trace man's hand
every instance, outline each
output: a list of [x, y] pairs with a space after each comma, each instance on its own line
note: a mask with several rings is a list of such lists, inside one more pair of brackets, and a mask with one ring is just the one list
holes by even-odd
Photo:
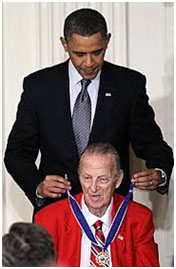
[[157, 170], [153, 169], [148, 169], [141, 172], [137, 173], [136, 172], [133, 176], [131, 182], [134, 183], [135, 187], [142, 190], [149, 190], [151, 191], [156, 190], [156, 189], [161, 182], [161, 172]]
[[38, 185], [37, 189], [37, 193], [43, 197], [58, 198], [68, 190], [71, 190], [71, 185], [69, 181], [57, 175], [47, 175], [43, 181]]

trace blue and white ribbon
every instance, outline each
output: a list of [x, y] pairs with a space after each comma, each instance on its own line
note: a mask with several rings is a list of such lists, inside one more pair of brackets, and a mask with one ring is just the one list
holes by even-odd
[[[122, 202], [117, 212], [116, 213], [111, 225], [110, 228], [108, 235], [105, 241], [105, 244], [103, 250], [106, 250], [116, 236], [119, 230], [127, 211], [128, 203], [131, 198], [134, 186], [134, 184], [131, 184], [129, 188], [128, 194], [126, 196]], [[78, 223], [85, 233], [91, 242], [93, 243], [102, 250], [102, 246], [100, 244], [96, 239], [96, 238], [93, 234], [85, 218], [79, 205], [75, 199], [70, 193], [68, 190], [67, 192], [70, 205], [70, 206], [75, 217]]]

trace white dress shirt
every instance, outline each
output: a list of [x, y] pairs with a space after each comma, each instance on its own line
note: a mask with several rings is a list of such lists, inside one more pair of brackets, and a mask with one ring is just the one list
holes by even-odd
[[[68, 69], [69, 73], [69, 87], [70, 99], [70, 103], [71, 117], [73, 114], [73, 110], [76, 99], [82, 87], [81, 84], [82, 77], [78, 72], [72, 63], [70, 59], [69, 61]], [[91, 79], [91, 82], [88, 87], [87, 90], [89, 94], [91, 101], [91, 128], [93, 123], [95, 113], [98, 95], [99, 86], [100, 82], [100, 77], [101, 71], [99, 71], [97, 75], [94, 79]]]
[[[110, 204], [107, 209], [105, 213], [102, 217], [98, 217], [94, 215], [91, 213], [90, 212], [84, 201], [84, 196], [82, 196], [82, 210], [83, 214], [85, 217], [94, 235], [95, 235], [95, 229], [93, 226], [93, 225], [97, 220], [101, 220], [103, 222], [102, 229], [102, 230], [105, 237], [106, 239], [107, 237], [111, 223], [111, 213], [112, 211], [113, 197]], [[91, 242], [86, 235], [84, 231], [82, 234], [81, 247], [81, 254], [80, 267], [89, 267], [91, 250]], [[110, 268], [112, 265], [110, 249], [110, 245], [107, 249], [109, 254], [110, 262]]]

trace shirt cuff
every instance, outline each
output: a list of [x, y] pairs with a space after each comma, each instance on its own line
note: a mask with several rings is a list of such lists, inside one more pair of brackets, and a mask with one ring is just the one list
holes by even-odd
[[42, 196], [38, 194], [37, 189], [36, 190], [36, 198], [35, 199], [37, 207], [41, 207], [44, 203], [45, 201], [45, 197], [42, 197]]
[[36, 196], [41, 199], [44, 199], [44, 197], [38, 194], [37, 189], [36, 190]]
[[167, 181], [167, 176], [165, 172], [161, 169], [160, 168], [156, 168], [154, 169], [161, 172], [161, 174], [162, 182], [158, 185], [159, 189], [161, 187], [164, 187], [166, 185]]

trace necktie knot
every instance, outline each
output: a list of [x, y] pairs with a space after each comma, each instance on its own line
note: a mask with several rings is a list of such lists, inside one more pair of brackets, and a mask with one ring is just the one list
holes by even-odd
[[91, 82], [91, 80], [87, 79], [82, 79], [81, 81], [82, 89], [87, 89], [88, 86]]
[[93, 225], [95, 229], [95, 231], [102, 230], [102, 228], [103, 222], [101, 220], [97, 220], [99, 221], [96, 221]]
[[87, 89], [88, 86], [91, 82], [91, 80], [83, 79], [81, 81], [82, 89], [80, 93], [80, 97], [82, 102], [87, 98], [88, 98], [88, 94]]

